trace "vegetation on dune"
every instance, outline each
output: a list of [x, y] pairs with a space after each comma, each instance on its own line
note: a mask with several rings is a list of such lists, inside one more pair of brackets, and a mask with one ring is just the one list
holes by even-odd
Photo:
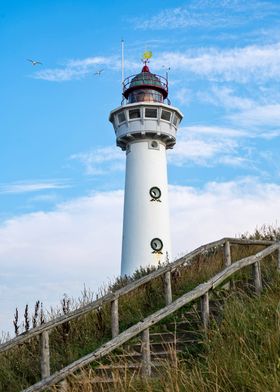
[[[223, 322], [219, 325], [213, 323], [202, 345], [178, 359], [174, 352], [174, 362], [166, 364], [165, 377], [148, 381], [139, 381], [128, 374], [107, 390], [124, 391], [182, 391], [257, 391], [279, 391], [280, 375], [280, 336], [279, 306], [280, 295], [279, 279], [275, 273], [275, 261], [270, 255], [262, 263], [263, 278], [266, 285], [264, 296], [252, 299], [249, 295], [251, 280], [251, 269], [245, 268], [234, 276], [236, 284], [234, 294], [228, 298], [225, 308]], [[110, 305], [105, 306], [55, 328], [50, 335], [51, 371], [55, 372], [68, 364], [89, 353], [111, 338]], [[39, 344], [37, 336], [26, 343], [0, 355], [0, 392], [17, 392], [40, 380]], [[160, 277], [119, 298], [120, 331], [124, 330], [161, 308], [164, 304], [163, 286], [164, 282]], [[218, 248], [196, 257], [190, 265], [172, 273], [172, 289], [174, 300], [211, 277], [223, 268], [223, 249]], [[41, 313], [37, 302], [33, 316], [25, 315], [25, 321], [30, 319], [28, 328], [61, 314], [65, 314], [92, 301], [94, 297], [90, 291], [85, 290], [82, 297], [77, 302], [66, 297], [62, 300], [61, 307], [47, 315]], [[92, 391], [88, 377], [96, 363], [83, 374], [81, 385], [81, 373], [71, 378], [73, 386], [68, 388], [69, 392], [84, 391]], [[264, 226], [253, 234], [245, 234], [242, 238], [280, 240], [280, 229]], [[132, 278], [119, 278], [107, 288], [103, 288], [100, 294], [116, 290], [130, 282], [150, 273], [149, 269], [137, 271]], [[232, 262], [260, 251], [262, 246], [237, 246], [232, 246]], [[184, 308], [164, 322], [177, 320], [188, 307]], [[75, 380], [79, 377], [79, 388]], [[102, 388], [107, 391], [105, 384]]]

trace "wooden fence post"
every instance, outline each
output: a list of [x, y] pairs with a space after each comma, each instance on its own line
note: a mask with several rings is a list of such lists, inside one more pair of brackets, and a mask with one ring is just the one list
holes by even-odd
[[200, 299], [201, 314], [202, 324], [204, 329], [207, 330], [207, 329], [209, 322], [209, 292], [206, 292]]
[[230, 242], [228, 241], [226, 241], [224, 245], [224, 263], [225, 267], [227, 267], [231, 265], [231, 259]]
[[142, 343], [141, 347], [142, 357], [142, 375], [143, 377], [147, 377], [151, 376], [151, 359], [150, 344], [149, 327], [142, 332]]
[[277, 252], [277, 270], [280, 274], [280, 245]]
[[111, 326], [112, 338], [114, 338], [119, 335], [119, 322], [118, 303], [118, 299], [114, 299], [111, 303]]
[[164, 274], [164, 286], [165, 300], [165, 304], [168, 305], [172, 303], [172, 294], [171, 277], [171, 272], [169, 271]]
[[[228, 241], [226, 241], [224, 245], [224, 266], [227, 267], [231, 265], [231, 255], [230, 242]], [[223, 287], [225, 290], [229, 290], [231, 288], [229, 287], [234, 287], [234, 281], [232, 280], [229, 282], [224, 284]]]
[[255, 293], [258, 295], [261, 293], [262, 289], [262, 285], [261, 272], [260, 263], [261, 262], [257, 261], [253, 264], [252, 265], [253, 273], [253, 277]]
[[43, 331], [40, 335], [40, 356], [41, 374], [41, 378], [43, 379], [49, 376], [50, 376], [50, 360], [49, 341], [49, 332], [47, 331]]

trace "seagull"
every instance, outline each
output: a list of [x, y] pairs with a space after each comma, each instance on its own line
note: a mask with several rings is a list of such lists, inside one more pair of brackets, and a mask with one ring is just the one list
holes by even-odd
[[96, 75], [100, 76], [101, 74], [104, 70], [105, 69], [102, 69], [97, 71], [93, 74]]
[[34, 60], [30, 59], [27, 59], [27, 61], [31, 62], [33, 66], [40, 65], [41, 65], [43, 64], [39, 61]]

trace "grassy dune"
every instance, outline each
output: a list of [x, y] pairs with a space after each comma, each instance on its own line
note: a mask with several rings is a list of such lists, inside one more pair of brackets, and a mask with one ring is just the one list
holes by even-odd
[[[227, 299], [223, 314], [223, 321], [218, 326], [213, 320], [208, 333], [199, 349], [178, 358], [174, 352], [172, 363], [167, 363], [161, 377], [149, 380], [142, 380], [128, 373], [123, 377], [119, 377], [114, 385], [100, 387], [103, 391], [209, 391], [214, 392], [239, 391], [280, 391], [280, 320], [279, 316], [280, 282], [276, 272], [276, 260], [269, 256], [261, 263], [265, 288], [261, 298], [252, 297], [250, 292], [251, 270], [246, 268], [234, 276], [236, 287], [234, 293]], [[111, 338], [110, 307], [106, 305], [99, 310], [95, 311], [57, 327], [50, 335], [51, 371], [56, 371], [84, 355], [89, 353]], [[40, 380], [38, 338], [33, 338], [28, 343], [0, 355], [0, 392], [17, 392]], [[120, 326], [121, 331], [127, 328], [160, 308], [164, 305], [163, 280], [159, 278], [122, 297], [119, 302]], [[223, 256], [222, 249], [217, 249], [195, 258], [191, 266], [172, 274], [172, 286], [174, 299], [208, 279], [223, 268]], [[95, 364], [77, 375], [70, 377], [67, 392], [93, 391], [90, 380]], [[91, 293], [86, 292], [79, 301], [63, 301], [62, 306], [44, 317], [49, 319], [90, 302], [93, 298]], [[245, 238], [268, 239], [280, 239], [280, 230], [268, 227], [264, 227], [251, 235], [245, 234]], [[232, 246], [232, 257], [233, 261], [260, 251], [262, 247]], [[114, 290], [126, 284], [128, 279], [119, 279], [113, 284], [103, 290], [103, 294], [108, 290]], [[132, 279], [136, 279], [150, 271], [138, 271]], [[177, 320], [181, 312], [189, 308], [185, 308], [168, 320]]]

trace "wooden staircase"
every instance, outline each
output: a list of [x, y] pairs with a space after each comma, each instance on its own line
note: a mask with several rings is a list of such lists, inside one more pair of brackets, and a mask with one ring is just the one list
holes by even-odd
[[[191, 309], [177, 316], [174, 320], [159, 326], [155, 332], [150, 332], [149, 337], [150, 363], [150, 374], [148, 371], [148, 377], [158, 378], [165, 372], [166, 368], [172, 366], [176, 367], [178, 360], [190, 355], [202, 353], [206, 330], [202, 327], [200, 310], [195, 303]], [[111, 391], [113, 389], [112, 385], [121, 384], [123, 380], [128, 377], [131, 379], [141, 378], [147, 371], [143, 366], [143, 353], [144, 349], [143, 340], [138, 336], [134, 341], [126, 344], [121, 348], [104, 363], [101, 363], [95, 367], [91, 375], [87, 374], [87, 381], [91, 383], [93, 391], [98, 392]], [[222, 322], [223, 310], [223, 305], [228, 293], [227, 291], [221, 291], [218, 298], [213, 298], [209, 300], [209, 318], [218, 323]], [[84, 385], [83, 376], [80, 382], [81, 386]], [[64, 384], [65, 391], [67, 391], [67, 383]], [[79, 384], [78, 380], [75, 384]]]
[[[201, 354], [205, 337], [205, 330], [202, 326], [200, 309], [194, 304], [192, 309], [180, 314], [175, 321], [171, 321], [158, 327], [156, 332], [149, 332], [150, 365], [151, 369], [147, 376], [155, 377], [159, 377], [166, 368], [172, 364], [176, 367], [178, 359], [182, 359], [190, 354], [193, 356], [195, 351]], [[94, 391], [98, 391], [98, 385], [102, 385], [102, 392], [107, 388], [110, 392], [112, 383], [120, 382], [127, 375], [132, 378], [142, 377], [143, 374], [147, 373], [143, 367], [143, 362], [144, 340], [138, 337], [135, 341], [124, 345], [114, 356], [110, 357], [110, 363], [100, 364], [95, 368], [90, 381], [94, 387]], [[222, 320], [223, 314], [223, 305], [227, 295], [226, 291], [222, 291], [219, 298], [213, 298], [209, 300], [209, 318], [219, 324]]]
[[[161, 325], [156, 332], [149, 333], [150, 366], [151, 370], [148, 376], [155, 377], [159, 377], [166, 367], [167, 364], [175, 364], [178, 358], [182, 357], [203, 343], [204, 332], [201, 328], [201, 319], [198, 310], [194, 309], [182, 314], [178, 320]], [[90, 379], [94, 391], [102, 390], [106, 390], [110, 391], [112, 384], [118, 383], [125, 377], [135, 378], [140, 377], [146, 372], [143, 368], [143, 352], [145, 349], [142, 338], [137, 337], [134, 341], [124, 345], [117, 353], [111, 356], [108, 363], [99, 364], [94, 370]]]
[[[224, 238], [212, 243], [204, 245], [171, 264], [166, 265], [118, 290], [111, 292], [87, 305], [35, 328], [5, 343], [0, 346], [0, 353], [6, 353], [20, 346], [29, 344], [32, 339], [40, 339], [40, 352], [41, 380], [27, 388], [23, 392], [45, 391], [52, 386], [60, 385], [60, 390], [68, 392], [67, 387], [67, 377], [89, 365], [92, 376], [91, 380], [94, 390], [98, 391], [98, 385], [107, 384], [110, 391], [110, 383], [115, 382], [128, 372], [144, 377], [159, 376], [166, 361], [173, 362], [179, 357], [186, 355], [193, 350], [199, 348], [211, 318], [220, 323], [222, 316], [223, 301], [233, 288], [229, 281], [238, 272], [247, 267], [252, 267], [252, 286], [256, 295], [260, 295], [262, 288], [261, 263], [269, 255], [276, 254], [276, 269], [280, 273], [280, 243], [271, 241], [249, 240], [230, 238]], [[110, 304], [111, 314], [111, 328], [112, 338], [93, 351], [52, 374], [50, 370], [50, 350], [49, 339], [53, 330], [62, 325], [92, 312], [97, 312], [106, 304]], [[141, 320], [120, 331], [119, 310], [119, 300], [124, 296], [150, 284], [160, 277], [163, 281], [163, 290], [162, 295], [165, 301], [164, 305]], [[221, 269], [208, 279], [191, 290], [186, 292], [181, 292], [175, 296], [173, 291], [174, 279], [178, 279], [197, 257], [210, 257], [213, 251], [222, 252], [224, 263]], [[248, 247], [252, 246], [255, 253], [232, 262], [232, 256], [235, 245]], [[217, 288], [224, 288], [225, 298], [217, 298]], [[263, 250], [256, 250], [260, 245]]]

